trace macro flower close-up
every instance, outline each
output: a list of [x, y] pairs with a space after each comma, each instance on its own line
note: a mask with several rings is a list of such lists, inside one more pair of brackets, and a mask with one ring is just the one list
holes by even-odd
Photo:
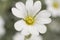
[[0, 0], [0, 40], [60, 40], [60, 0]]
[[21, 20], [18, 20], [14, 25], [14, 26], [17, 31], [21, 31], [21, 34], [26, 35], [30, 34], [35, 35], [39, 35], [39, 33], [43, 34], [47, 31], [47, 27], [43, 24], [49, 24], [51, 21], [51, 17], [50, 19], [51, 13], [50, 15], [49, 11], [45, 10], [40, 11], [42, 7], [42, 5], [40, 1], [35, 1], [37, 2], [33, 3], [33, 0], [27, 0], [26, 3], [26, 4], [21, 3], [23, 2], [18, 2], [15, 4], [16, 8], [14, 7], [13, 6], [12, 11], [13, 15], [19, 18], [21, 18]]

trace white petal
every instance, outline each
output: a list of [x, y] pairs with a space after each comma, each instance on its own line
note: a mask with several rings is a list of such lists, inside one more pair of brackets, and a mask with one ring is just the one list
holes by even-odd
[[25, 5], [21, 2], [17, 2], [15, 6], [16, 6], [16, 8], [20, 10], [21, 12], [22, 10], [22, 13], [26, 14], [27, 12]]
[[26, 15], [26, 13], [24, 13], [24, 10], [22, 11], [16, 8], [12, 8], [12, 12], [14, 16], [21, 18], [24, 18]]
[[46, 33], [47, 29], [48, 28], [44, 25], [38, 25], [37, 23], [38, 27], [37, 25], [37, 30], [42, 34]]
[[24, 25], [22, 20], [18, 21], [14, 24], [14, 26], [17, 31], [21, 31], [23, 27], [23, 25]]
[[36, 1], [34, 4], [33, 9], [34, 7], [33, 12], [34, 10], [33, 14], [34, 13], [33, 15], [36, 15], [37, 11], [38, 13], [40, 9], [41, 11], [41, 2], [40, 1]]
[[49, 18], [40, 18], [40, 23], [43, 24], [49, 24], [51, 21], [51, 19]]
[[24, 35], [20, 34], [21, 33], [17, 33], [13, 36], [13, 40], [24, 40]]
[[29, 27], [30, 26], [26, 24], [24, 20], [20, 20], [16, 22], [14, 26], [17, 31], [21, 31], [22, 29], [26, 31], [27, 31]]
[[44, 17], [44, 18], [47, 17], [47, 18], [51, 16], [51, 13], [49, 11], [45, 10], [41, 11], [37, 16], [37, 18]]
[[39, 33], [36, 28], [31, 28], [36, 26], [31, 26], [33, 27], [29, 28], [29, 32], [33, 35], [39, 35]]
[[21, 9], [19, 10], [25, 9], [25, 5], [21, 2], [17, 2], [15, 6], [17, 7], [15, 8]]
[[29, 15], [33, 13], [33, 0], [27, 0], [26, 3], [26, 8], [28, 12], [28, 16]]
[[51, 20], [50, 18], [40, 18], [36, 20], [36, 23], [43, 24], [48, 24], [52, 21]]
[[21, 33], [21, 34], [25, 35], [29, 35], [30, 34], [26, 28], [25, 30], [23, 29]]
[[48, 11], [44, 10], [40, 12], [36, 17], [36, 22], [40, 23], [41, 24], [49, 24], [51, 21], [51, 19], [49, 18], [51, 15]]
[[37, 35], [32, 35], [30, 39], [28, 40], [43, 40], [41, 35], [35, 36]]
[[[45, 25], [41, 24], [36, 22], [34, 25], [34, 28], [36, 28], [37, 32], [40, 32], [42, 34], [46, 33], [47, 29]], [[33, 29], [33, 30], [34, 30], [35, 29]]]

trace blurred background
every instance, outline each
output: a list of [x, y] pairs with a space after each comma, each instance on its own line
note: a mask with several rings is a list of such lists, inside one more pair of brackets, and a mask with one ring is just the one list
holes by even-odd
[[[12, 14], [11, 9], [11, 8], [15, 6], [15, 3], [20, 1], [25, 3], [27, 1], [25, 0], [0, 0], [0, 14], [5, 20], [5, 24], [6, 34], [1, 38], [3, 39], [0, 39], [1, 40], [12, 40], [12, 36], [17, 32], [14, 28], [14, 23], [18, 20], [20, 19], [16, 17]], [[43, 40], [60, 40], [60, 17], [55, 17], [57, 18], [51, 17], [52, 21], [50, 24], [46, 25], [47, 27], [47, 32], [44, 34], [40, 34], [43, 36]], [[41, 10], [47, 9], [46, 8], [46, 4], [45, 6], [44, 0], [40, 0], [42, 4], [42, 9]], [[33, 0], [35, 1], [37, 0]]]

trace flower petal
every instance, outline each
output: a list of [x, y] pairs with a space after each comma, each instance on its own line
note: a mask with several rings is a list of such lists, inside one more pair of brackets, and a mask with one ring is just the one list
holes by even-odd
[[33, 14], [33, 0], [27, 0], [26, 3], [26, 8], [28, 12], [28, 14], [29, 16], [32, 12]]
[[19, 2], [17, 2], [15, 6], [16, 6], [16, 8], [20, 10], [21, 12], [22, 10], [22, 13], [26, 14], [27, 12], [26, 8], [24, 4], [25, 3]]
[[24, 10], [22, 11], [16, 8], [12, 8], [12, 11], [13, 15], [19, 18], [24, 18], [26, 16], [26, 12], [24, 15]]
[[49, 11], [45, 10], [41, 11], [37, 16], [37, 18], [44, 17], [42, 18], [47, 18], [51, 16], [51, 13]]
[[24, 35], [20, 34], [21, 33], [17, 33], [13, 36], [13, 40], [24, 40]]
[[[31, 28], [29, 28], [29, 31], [32, 35], [39, 35], [39, 33], [36, 28], [34, 28], [35, 26], [32, 26]], [[33, 27], [33, 28], [32, 28]]]
[[44, 25], [38, 25], [37, 23], [38, 27], [37, 25], [37, 30], [42, 34], [46, 33], [47, 29], [48, 28]]
[[18, 21], [14, 24], [14, 26], [17, 31], [21, 31], [23, 29], [21, 28], [25, 26], [22, 25], [24, 25], [22, 20]]
[[38, 13], [40, 9], [41, 11], [41, 2], [40, 1], [36, 1], [34, 4], [33, 8], [34, 8], [33, 12], [34, 10], [34, 14], [32, 15], [36, 15], [37, 11]]
[[21, 33], [21, 34], [25, 35], [29, 35], [30, 34], [27, 30], [26, 28], [25, 30], [23, 29]]
[[40, 18], [36, 20], [37, 23], [42, 24], [48, 24], [52, 21], [51, 20], [50, 18]]
[[[35, 22], [34, 27], [37, 31], [38, 34], [40, 32], [42, 34], [46, 33], [47, 29], [45, 25], [43, 24], [41, 24], [38, 22], [39, 23]], [[33, 30], [35, 31], [34, 28]]]
[[21, 2], [18, 2], [15, 4], [16, 8], [21, 9], [19, 10], [25, 9], [25, 5]]

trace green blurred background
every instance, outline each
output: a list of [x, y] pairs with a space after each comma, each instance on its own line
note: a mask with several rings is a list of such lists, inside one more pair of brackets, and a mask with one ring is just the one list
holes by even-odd
[[[0, 39], [1, 40], [12, 40], [12, 36], [17, 32], [14, 28], [14, 23], [18, 20], [20, 19], [16, 17], [12, 14], [11, 9], [11, 8], [15, 6], [15, 3], [20, 1], [25, 3], [27, 1], [25, 0], [0, 0], [0, 15], [3, 16], [4, 20], [5, 18], [5, 24], [6, 34], [1, 38], [3, 39]], [[56, 17], [56, 18], [51, 17], [52, 21], [50, 24], [46, 25], [47, 27], [47, 32], [44, 34], [40, 34], [43, 36], [43, 40], [60, 40], [60, 17]], [[45, 6], [44, 0], [40, 0], [42, 3], [42, 9], [40, 10], [45, 10], [46, 8], [46, 4]], [[33, 0], [36, 1], [38, 0]]]

